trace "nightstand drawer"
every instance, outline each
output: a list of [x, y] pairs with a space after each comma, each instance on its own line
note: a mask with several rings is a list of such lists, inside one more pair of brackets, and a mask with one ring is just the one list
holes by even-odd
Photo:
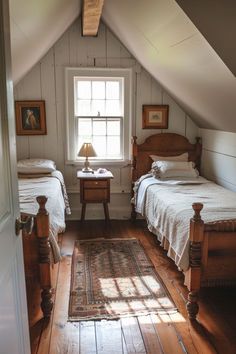
[[105, 173], [100, 173], [94, 172], [94, 174], [86, 174], [80, 171], [77, 171], [77, 176], [80, 180], [80, 201], [82, 205], [81, 214], [81, 221], [83, 221], [85, 217], [86, 207], [87, 203], [102, 203], [103, 205], [105, 217], [106, 220], [109, 220], [109, 215], [108, 204], [110, 201], [110, 180], [114, 177], [110, 171], [106, 171]]
[[103, 188], [107, 188], [108, 184], [108, 181], [106, 180], [85, 180], [83, 181], [84, 187], [85, 188], [96, 189]]
[[108, 201], [109, 194], [107, 189], [94, 189], [90, 188], [92, 189], [84, 189], [84, 193], [83, 197], [84, 201], [89, 202], [103, 202]]

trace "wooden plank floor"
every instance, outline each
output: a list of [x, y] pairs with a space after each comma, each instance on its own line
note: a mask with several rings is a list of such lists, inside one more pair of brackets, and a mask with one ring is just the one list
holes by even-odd
[[[203, 291], [201, 295], [199, 319], [199, 324], [192, 326], [187, 319], [185, 304], [187, 296], [187, 290], [183, 283], [183, 277], [174, 264], [167, 256], [154, 237], [147, 229], [143, 221], [138, 221], [134, 224], [128, 221], [113, 221], [106, 223], [102, 221], [86, 221], [82, 224], [78, 222], [68, 222], [66, 233], [62, 236], [61, 247], [63, 258], [58, 267], [55, 300], [53, 313], [49, 322], [43, 319], [36, 324], [31, 332], [31, 340], [32, 354], [62, 354], [66, 353], [87, 354], [154, 354], [163, 353], [168, 354], [177, 353], [225, 353], [236, 353], [236, 289], [208, 289]], [[95, 238], [98, 237], [110, 238], [115, 237], [135, 237], [140, 240], [173, 298], [180, 312], [170, 316], [166, 315], [155, 315], [124, 318], [119, 320], [97, 321], [67, 322], [70, 281], [71, 262], [74, 240], [81, 239]]]

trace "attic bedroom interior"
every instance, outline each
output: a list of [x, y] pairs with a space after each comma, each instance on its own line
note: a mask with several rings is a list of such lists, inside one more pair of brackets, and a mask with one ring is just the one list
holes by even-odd
[[52, 1], [0, 0], [0, 200], [0, 354], [78, 353], [83, 354], [236, 353], [236, 181], [236, 132], [235, 113], [236, 91], [235, 25], [236, 5], [235, 1], [207, 0], [200, 2], [182, 0], [67, 0]]

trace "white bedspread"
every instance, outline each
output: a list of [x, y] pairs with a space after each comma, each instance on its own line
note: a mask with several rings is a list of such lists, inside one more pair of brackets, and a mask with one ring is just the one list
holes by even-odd
[[57, 170], [54, 176], [35, 178], [19, 178], [19, 189], [20, 211], [27, 214], [36, 215], [38, 211], [39, 206], [36, 200], [36, 196], [42, 195], [46, 196], [48, 199], [46, 204], [46, 208], [49, 212], [50, 224], [50, 234], [49, 238], [50, 242], [53, 252], [54, 261], [55, 263], [60, 260], [60, 250], [57, 241], [57, 234], [65, 230], [65, 202], [62, 187], [61, 181], [59, 179], [63, 178], [62, 174]]
[[188, 254], [189, 248], [189, 233], [190, 219], [193, 215], [192, 203], [197, 202], [203, 203], [204, 207], [201, 213], [202, 219], [206, 222], [229, 219], [236, 219], [236, 193], [230, 191], [203, 178], [197, 178], [193, 180], [175, 180], [161, 181], [146, 175], [141, 183], [137, 186], [136, 207], [136, 211], [146, 217], [150, 231], [156, 234], [163, 247], [168, 250], [168, 256], [172, 258], [180, 269], [187, 270], [189, 265], [189, 258]]

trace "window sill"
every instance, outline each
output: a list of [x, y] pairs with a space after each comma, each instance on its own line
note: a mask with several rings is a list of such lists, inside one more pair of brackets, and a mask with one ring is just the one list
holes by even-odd
[[[96, 167], [127, 167], [131, 166], [131, 160], [99, 160], [95, 161], [89, 161], [90, 163], [91, 168]], [[64, 163], [67, 165], [69, 165], [83, 168], [85, 159], [81, 160], [68, 160]]]

